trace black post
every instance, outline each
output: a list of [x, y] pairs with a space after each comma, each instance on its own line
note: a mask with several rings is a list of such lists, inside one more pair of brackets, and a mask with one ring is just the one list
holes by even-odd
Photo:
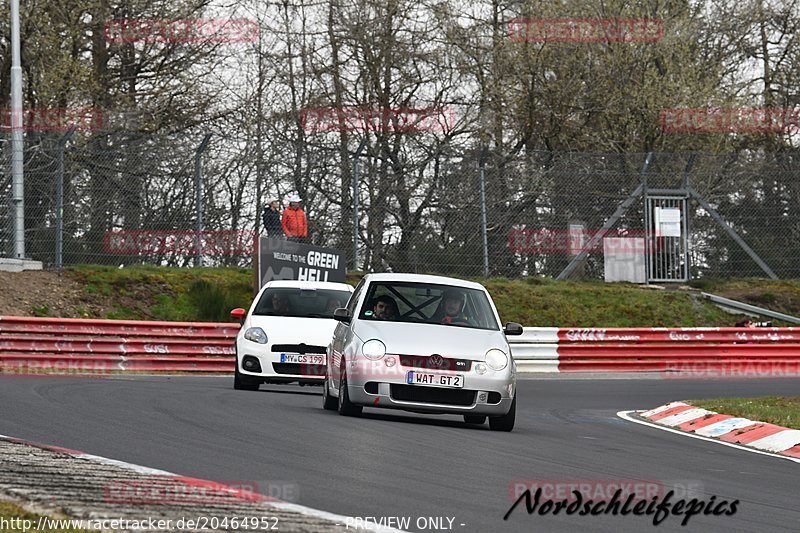
[[202, 177], [202, 155], [212, 135], [207, 133], [196, 150], [195, 159], [195, 192], [196, 214], [196, 252], [195, 267], [202, 266], [202, 254], [203, 256], [201, 233], [203, 229], [203, 212]]
[[353, 163], [352, 193], [353, 197], [353, 270], [357, 272], [358, 268], [359, 221], [358, 206], [358, 190], [359, 174], [360, 158], [363, 151], [366, 146], [367, 140], [366, 136], [362, 140], [357, 149], [354, 156]]
[[58, 165], [56, 187], [56, 201], [55, 210], [56, 214], [55, 243], [55, 263], [56, 269], [61, 272], [63, 264], [63, 214], [64, 180], [64, 154], [66, 144], [74, 134], [77, 126], [72, 126], [62, 138], [58, 141], [57, 150]]

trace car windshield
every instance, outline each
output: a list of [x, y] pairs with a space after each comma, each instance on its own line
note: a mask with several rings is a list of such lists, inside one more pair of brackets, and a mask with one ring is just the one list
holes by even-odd
[[267, 288], [262, 294], [253, 313], [255, 315], [315, 318], [332, 318], [334, 310], [345, 306], [351, 294], [349, 291], [329, 289], [306, 289], [287, 287]]
[[498, 324], [485, 291], [463, 287], [426, 283], [404, 282], [373, 282], [370, 287], [359, 315], [359, 319], [432, 324], [454, 327], [462, 327], [476, 329], [499, 330]]

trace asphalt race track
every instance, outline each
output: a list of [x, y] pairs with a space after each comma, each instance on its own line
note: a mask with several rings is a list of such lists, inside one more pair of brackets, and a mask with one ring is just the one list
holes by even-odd
[[363, 418], [345, 418], [321, 408], [321, 387], [263, 386], [259, 392], [233, 391], [231, 377], [123, 377], [107, 378], [0, 376], [0, 434], [61, 446], [190, 476], [229, 482], [255, 482], [261, 487], [291, 487], [286, 495], [302, 505], [349, 516], [369, 517], [410, 516], [413, 531], [418, 517], [451, 517], [454, 531], [640, 531], [653, 528], [652, 516], [602, 516], [528, 515], [522, 503], [505, 522], [502, 518], [511, 505], [510, 487], [518, 480], [578, 481], [583, 480], [637, 480], [685, 483], [701, 491], [700, 497], [741, 501], [734, 516], [693, 516], [687, 527], [680, 527], [681, 517], [669, 516], [656, 529], [660, 531], [800, 531], [800, 464], [702, 441], [621, 420], [617, 411], [652, 408], [669, 401], [700, 397], [799, 394], [800, 379], [746, 380], [602, 379], [524, 379], [519, 382], [517, 424], [513, 433], [498, 433], [464, 424], [458, 417], [437, 417], [366, 409]]

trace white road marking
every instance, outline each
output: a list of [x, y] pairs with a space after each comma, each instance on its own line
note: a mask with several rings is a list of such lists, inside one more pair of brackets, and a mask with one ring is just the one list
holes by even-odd
[[73, 456], [75, 457], [109, 465], [116, 466], [142, 474], [147, 475], [176, 477], [177, 475], [166, 471], [138, 465], [117, 460], [103, 457], [91, 454], [81, 453]]
[[[334, 521], [336, 525], [343, 526], [347, 524], [347, 517], [310, 508], [295, 504], [283, 502], [269, 502], [269, 504], [283, 510], [292, 511], [302, 514]], [[403, 531], [371, 522], [361, 521], [358, 526], [358, 530], [377, 531], [395, 533], [404, 533]]]
[[618, 411], [617, 416], [623, 419], [634, 423], [651, 427], [692, 438], [703, 440], [749, 452], [788, 460], [796, 463], [800, 463], [800, 459], [789, 456], [771, 453], [751, 448], [737, 444], [689, 433], [683, 431], [660, 425], [654, 422], [646, 421], [637, 419], [630, 416], [631, 413], [638, 413], [634, 410], [628, 411]]

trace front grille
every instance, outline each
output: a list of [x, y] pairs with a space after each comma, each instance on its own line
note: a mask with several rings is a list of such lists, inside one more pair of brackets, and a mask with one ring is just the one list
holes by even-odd
[[272, 363], [273, 369], [277, 374], [287, 374], [308, 376], [321, 377], [325, 377], [326, 365], [321, 365], [297, 363]]
[[456, 389], [407, 385], [392, 384], [390, 387], [391, 396], [394, 400], [421, 403], [438, 404], [460, 406], [469, 406], [474, 403], [476, 391], [472, 390]]
[[458, 371], [469, 371], [471, 368], [472, 361], [464, 359], [449, 358], [441, 357], [441, 365], [436, 365], [434, 360], [429, 356], [401, 355], [399, 357], [401, 365], [408, 367], [423, 368], [428, 369]]
[[279, 353], [288, 353], [311, 354], [326, 354], [327, 348], [323, 346], [308, 345], [300, 343], [302, 344], [276, 344], [272, 345], [272, 352]]

